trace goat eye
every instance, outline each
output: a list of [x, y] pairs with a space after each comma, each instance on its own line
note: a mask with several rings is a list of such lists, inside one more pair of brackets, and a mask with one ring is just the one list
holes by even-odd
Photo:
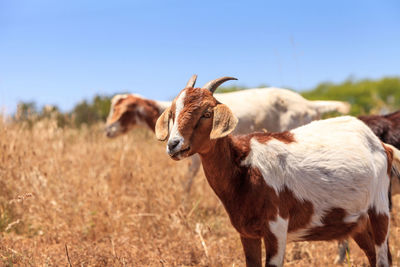
[[211, 112], [205, 112], [202, 117], [205, 118], [210, 118], [211, 116]]

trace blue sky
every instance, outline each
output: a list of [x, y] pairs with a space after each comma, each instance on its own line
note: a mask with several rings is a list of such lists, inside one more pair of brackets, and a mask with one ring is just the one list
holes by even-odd
[[237, 85], [254, 86], [265, 84], [302, 90], [311, 88], [323, 81], [340, 82], [352, 75], [357, 78], [379, 78], [385, 76], [400, 75], [400, 1], [394, 1], [234, 1], [93, 1], [0, 0], [0, 106], [5, 106], [7, 112], [13, 112], [18, 101], [36, 101], [39, 105], [56, 104], [65, 111], [70, 110], [79, 101], [92, 98], [96, 94], [111, 94], [124, 91], [139, 93], [150, 98], [164, 100], [174, 97], [192, 74], [197, 73], [199, 85], [220, 76], [234, 76], [238, 78]]

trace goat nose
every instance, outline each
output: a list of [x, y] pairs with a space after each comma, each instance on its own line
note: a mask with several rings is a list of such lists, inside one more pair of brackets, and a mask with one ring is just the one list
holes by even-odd
[[176, 148], [180, 142], [180, 140], [176, 139], [174, 139], [168, 142], [168, 148], [171, 152], [174, 148]]
[[108, 130], [106, 133], [106, 136], [109, 138], [113, 137], [113, 132]]

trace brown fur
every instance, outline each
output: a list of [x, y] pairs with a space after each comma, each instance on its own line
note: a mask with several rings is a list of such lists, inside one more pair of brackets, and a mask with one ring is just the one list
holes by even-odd
[[363, 250], [367, 257], [371, 266], [376, 266], [376, 256], [374, 242], [374, 236], [370, 220], [368, 219], [364, 225], [364, 231], [355, 231], [352, 236], [354, 240], [362, 250]]
[[286, 187], [279, 194], [279, 213], [282, 218], [287, 219], [289, 218], [288, 232], [292, 232], [302, 228], [308, 225], [314, 212], [314, 209], [312, 203], [308, 201], [302, 201], [298, 199], [294, 196], [293, 192]]
[[[347, 214], [343, 208], [332, 208], [326, 212], [324, 216], [321, 221], [323, 225], [321, 226], [315, 227], [309, 230], [307, 234], [304, 236], [305, 240], [316, 241], [332, 240], [334, 239], [341, 240], [347, 237], [355, 230], [358, 225], [359, 221], [351, 223], [345, 223], [343, 220]], [[359, 219], [363, 219], [362, 217]]]
[[236, 136], [231, 139], [235, 155], [234, 161], [239, 164], [248, 156], [250, 149], [250, 140], [253, 138], [259, 142], [264, 144], [272, 140], [277, 140], [282, 142], [288, 144], [296, 141], [292, 133], [288, 131], [279, 133], [269, 132], [257, 132], [245, 135]]
[[368, 214], [371, 221], [372, 227], [372, 228], [374, 235], [375, 244], [379, 246], [382, 245], [385, 240], [387, 233], [389, 225], [389, 217], [385, 214], [379, 214], [374, 210], [376, 209], [372, 208], [368, 210]]
[[390, 114], [384, 115], [373, 115], [359, 116], [358, 118], [371, 128], [372, 131], [379, 137], [382, 142], [390, 144], [399, 149], [400, 149], [400, 110]]
[[[212, 162], [202, 156], [204, 169], [209, 182], [213, 189], [220, 198], [228, 213], [232, 224], [235, 228], [243, 237], [252, 238], [261, 238], [267, 235], [268, 227], [268, 222], [276, 219], [278, 212], [279, 199], [274, 189], [268, 186], [262, 176], [258, 169], [242, 167], [237, 165], [230, 169], [224, 168], [220, 166], [229, 163], [224, 160], [219, 160], [219, 162]], [[229, 152], [224, 155], [230, 156]]]
[[261, 135], [258, 135], [254, 138], [261, 143], [266, 143], [271, 140], [274, 139], [276, 139], [286, 144], [288, 144], [294, 142], [295, 142], [295, 140], [294, 136], [291, 132], [287, 131], [283, 132], [271, 133], [268, 133], [268, 132]]
[[122, 133], [126, 132], [138, 123], [138, 120], [145, 122], [149, 129], [153, 131], [155, 130], [155, 125], [157, 120], [160, 115], [160, 112], [157, 105], [155, 101], [141, 98], [133, 95], [129, 95], [125, 98], [120, 99], [114, 104], [112, 117], [107, 119], [107, 126], [109, 126], [118, 121], [119, 121]]
[[265, 266], [270, 267], [274, 267], [275, 265], [268, 264], [273, 256], [277, 254], [278, 250], [278, 242], [276, 237], [277, 236], [273, 235], [269, 230], [267, 234], [264, 238], [264, 241], [266, 249], [266, 259]]
[[387, 155], [387, 162], [388, 160], [387, 168], [387, 172], [390, 180], [392, 169], [393, 155], [393, 151], [390, 147], [386, 146], [382, 143], [383, 146]]
[[[215, 106], [217, 102], [214, 98], [210, 97], [212, 93], [206, 90], [202, 90], [199, 88], [186, 88], [186, 96], [184, 100], [184, 106], [179, 115], [178, 119], [179, 131], [183, 137], [189, 136], [192, 132], [196, 125], [195, 124], [198, 120], [204, 110], [208, 108], [208, 106]], [[193, 101], [197, 99], [199, 101]]]
[[261, 254], [262, 254], [261, 247], [261, 239], [256, 239], [246, 238], [241, 236], [241, 240], [245, 255], [246, 263], [247, 266], [260, 266], [262, 265], [262, 261]]

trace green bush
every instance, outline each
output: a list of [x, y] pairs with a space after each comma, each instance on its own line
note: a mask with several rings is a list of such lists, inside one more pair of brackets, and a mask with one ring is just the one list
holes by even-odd
[[375, 113], [374, 114], [384, 113], [396, 110], [400, 108], [400, 77], [389, 77], [378, 80], [373, 80], [365, 79], [356, 81], [352, 79], [347, 80], [339, 84], [335, 84], [327, 82], [319, 84], [316, 88], [302, 93], [305, 98], [315, 100], [337, 100], [349, 102], [352, 106], [350, 114], [354, 115]]

